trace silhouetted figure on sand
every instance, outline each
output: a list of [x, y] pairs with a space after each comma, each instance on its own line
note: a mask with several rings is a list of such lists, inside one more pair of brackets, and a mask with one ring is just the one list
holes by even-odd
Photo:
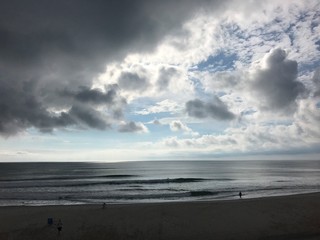
[[58, 234], [60, 235], [62, 228], [62, 224], [61, 219], [59, 219], [57, 225]]
[[242, 199], [242, 192], [240, 190], [239, 194], [239, 198]]

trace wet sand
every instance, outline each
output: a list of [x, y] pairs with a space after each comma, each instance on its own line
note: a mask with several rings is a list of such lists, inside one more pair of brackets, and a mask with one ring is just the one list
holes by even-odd
[[[102, 205], [49, 206], [29, 207], [0, 207], [0, 239], [48, 240], [53, 239], [79, 240], [86, 239], [90, 240], [111, 239], [116, 239], [177, 240], [182, 239], [186, 240], [233, 239], [311, 239], [320, 239], [320, 193], [299, 195], [253, 199], [243, 199], [226, 201], [162, 203], [124, 204], [107, 205], [103, 210]], [[56, 224], [60, 218], [63, 225], [61, 234], [58, 234]], [[48, 218], [53, 218], [54, 224], [48, 225]]]

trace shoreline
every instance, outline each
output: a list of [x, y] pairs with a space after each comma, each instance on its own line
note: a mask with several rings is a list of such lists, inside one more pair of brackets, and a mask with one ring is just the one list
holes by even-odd
[[[0, 207], [0, 214], [3, 218], [0, 222], [0, 240], [4, 239], [58, 239], [93, 239], [97, 240], [106, 239], [215, 239], [320, 239], [320, 193], [297, 194], [297, 195], [231, 200], [180, 202], [119, 204], [109, 204], [103, 209], [101, 204], [38, 206], [12, 206]], [[56, 227], [47, 223], [48, 218], [52, 218], [55, 224], [60, 218], [64, 226], [59, 236]]]
[[114, 205], [128, 205], [151, 204], [169, 204], [190, 203], [217, 202], [221, 202], [236, 201], [241, 200], [246, 201], [262, 199], [279, 198], [284, 198], [288, 197], [301, 196], [307, 195], [320, 194], [320, 190], [318, 191], [302, 193], [295, 193], [280, 195], [267, 196], [253, 197], [249, 197], [248, 199], [246, 194], [242, 195], [242, 199], [238, 199], [240, 198], [238, 196], [234, 196], [234, 198], [230, 198], [224, 199], [225, 198], [214, 199], [210, 199], [188, 200], [175, 200], [169, 201], [171, 200], [163, 201], [152, 201], [122, 202], [108, 202], [106, 201], [96, 202], [72, 204], [73, 203], [67, 204], [28, 204], [22, 205], [24, 204], [16, 205], [0, 205], [0, 210], [1, 208], [14, 207], [41, 207], [70, 206], [85, 206], [100, 205], [104, 203], [105, 203], [109, 206]]

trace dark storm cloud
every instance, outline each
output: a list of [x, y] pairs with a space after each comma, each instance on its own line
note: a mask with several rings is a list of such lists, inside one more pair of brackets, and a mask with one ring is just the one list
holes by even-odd
[[235, 118], [234, 114], [228, 110], [228, 108], [219, 98], [215, 97], [213, 101], [207, 103], [197, 99], [189, 101], [186, 104], [186, 111], [188, 115], [193, 117], [200, 118], [211, 118], [219, 120], [231, 120]]
[[265, 68], [257, 70], [253, 76], [253, 82], [251, 87], [259, 103], [261, 109], [273, 111], [293, 111], [296, 106], [296, 99], [305, 91], [305, 87], [301, 82], [297, 81], [298, 65], [296, 61], [291, 60], [287, 59], [287, 54], [283, 49], [278, 48], [271, 51], [265, 60]]
[[71, 109], [68, 114], [73, 119], [77, 122], [77, 124], [81, 126], [93, 128], [103, 130], [111, 126], [106, 120], [104, 116], [99, 112], [91, 108], [84, 105], [76, 105], [71, 108]]
[[50, 132], [53, 127], [61, 127], [74, 124], [74, 122], [68, 115], [64, 114], [57, 116], [44, 109], [41, 104], [34, 95], [34, 88], [35, 82], [29, 81], [19, 82], [14, 79], [11, 81], [5, 81], [1, 78], [0, 83], [1, 84], [0, 91], [0, 133], [5, 136], [13, 135], [26, 128], [32, 127], [32, 126], [37, 128], [43, 132]]
[[[205, 8], [210, 4], [217, 10], [221, 4], [210, 1], [153, 1], [141, 0], [135, 1], [127, 0], [95, 1], [75, 0], [65, 1], [59, 0], [55, 1], [47, 0], [37, 1], [3, 0], [0, 4], [0, 109], [0, 135], [11, 135], [30, 127], [35, 127], [43, 131], [50, 131], [55, 128], [84, 123], [89, 126], [104, 129], [109, 124], [102, 121], [102, 116], [98, 116], [93, 105], [115, 98], [112, 91], [105, 94], [94, 90], [89, 90], [92, 85], [92, 79], [102, 72], [109, 61], [117, 61], [124, 57], [131, 52], [142, 52], [151, 51], [163, 37], [173, 32], [198, 9]], [[79, 91], [79, 85], [87, 88], [75, 95], [73, 99], [60, 93], [64, 91], [75, 92]], [[70, 112], [66, 111], [59, 115], [53, 114], [50, 109], [71, 109]], [[75, 100], [86, 104], [82, 109], [73, 106]], [[122, 110], [118, 108], [114, 111], [114, 116], [121, 116]], [[124, 87], [138, 88], [137, 83], [121, 86]], [[142, 80], [140, 87], [146, 86]], [[87, 117], [83, 111], [88, 111]]]
[[[119, 95], [118, 97], [117, 88], [118, 88], [116, 84], [106, 87], [106, 91], [104, 92], [100, 89], [92, 89], [88, 87], [84, 86], [80, 86], [78, 91], [74, 91], [74, 92], [66, 90], [61, 93], [62, 96], [67, 96], [75, 99], [79, 101], [79, 102], [83, 102], [95, 104], [102, 104], [111, 105], [118, 101]], [[125, 98], [121, 100], [125, 103]]]
[[125, 99], [118, 94], [118, 85], [114, 84], [105, 87], [105, 93], [100, 89], [90, 89], [87, 87], [79, 87], [79, 90], [74, 92], [65, 90], [61, 94], [61, 96], [70, 98], [76, 101], [73, 102], [79, 106], [79, 103], [86, 105], [88, 110], [92, 112], [96, 112], [89, 106], [93, 106], [97, 105], [102, 106], [106, 106], [109, 111], [109, 115], [116, 119], [122, 118], [123, 114], [123, 109], [127, 103]]
[[120, 124], [119, 127], [119, 132], [145, 132], [146, 130], [146, 129], [142, 124], [136, 123], [132, 121], [129, 121], [131, 122]]
[[118, 83], [120, 87], [121, 88], [128, 91], [135, 91], [142, 92], [148, 88], [149, 84], [146, 78], [142, 77], [140, 77], [137, 73], [123, 72], [120, 76], [118, 82]]
[[90, 102], [100, 104], [106, 103], [104, 104], [109, 104], [113, 102], [115, 97], [116, 97], [116, 92], [112, 89], [105, 93], [97, 89], [90, 89], [86, 87], [85, 86], [82, 90], [75, 95], [75, 98], [80, 101], [86, 102]]

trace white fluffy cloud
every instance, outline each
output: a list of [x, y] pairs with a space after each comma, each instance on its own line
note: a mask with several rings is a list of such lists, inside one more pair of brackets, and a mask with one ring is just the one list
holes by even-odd
[[107, 67], [106, 72], [100, 75], [98, 79], [96, 79], [94, 86], [99, 87], [110, 84], [118, 84], [122, 95], [130, 102], [137, 99], [143, 98], [150, 98], [157, 99], [162, 101], [173, 98], [173, 99], [182, 101], [195, 95], [194, 83], [189, 78], [187, 69], [177, 66], [167, 64], [159, 63], [138, 62], [137, 59], [129, 56], [123, 63], [117, 64], [109, 64]]
[[145, 115], [159, 113], [171, 113], [171, 114], [180, 112], [183, 110], [183, 106], [181, 106], [176, 102], [172, 100], [166, 99], [165, 100], [158, 102], [155, 104], [151, 106], [148, 106], [148, 107], [141, 110], [139, 110], [135, 112], [136, 114]]
[[171, 131], [176, 132], [182, 131], [184, 133], [188, 135], [197, 136], [200, 134], [197, 132], [195, 132], [185, 124], [183, 123], [179, 120], [174, 120], [176, 121], [172, 121], [169, 126], [170, 126]]
[[317, 105], [317, 101], [314, 99], [307, 99], [299, 101], [299, 104], [298, 109], [296, 112], [294, 117], [295, 121], [295, 125], [298, 131], [299, 135], [303, 139], [308, 142], [315, 143], [319, 142], [320, 136], [320, 109]]

